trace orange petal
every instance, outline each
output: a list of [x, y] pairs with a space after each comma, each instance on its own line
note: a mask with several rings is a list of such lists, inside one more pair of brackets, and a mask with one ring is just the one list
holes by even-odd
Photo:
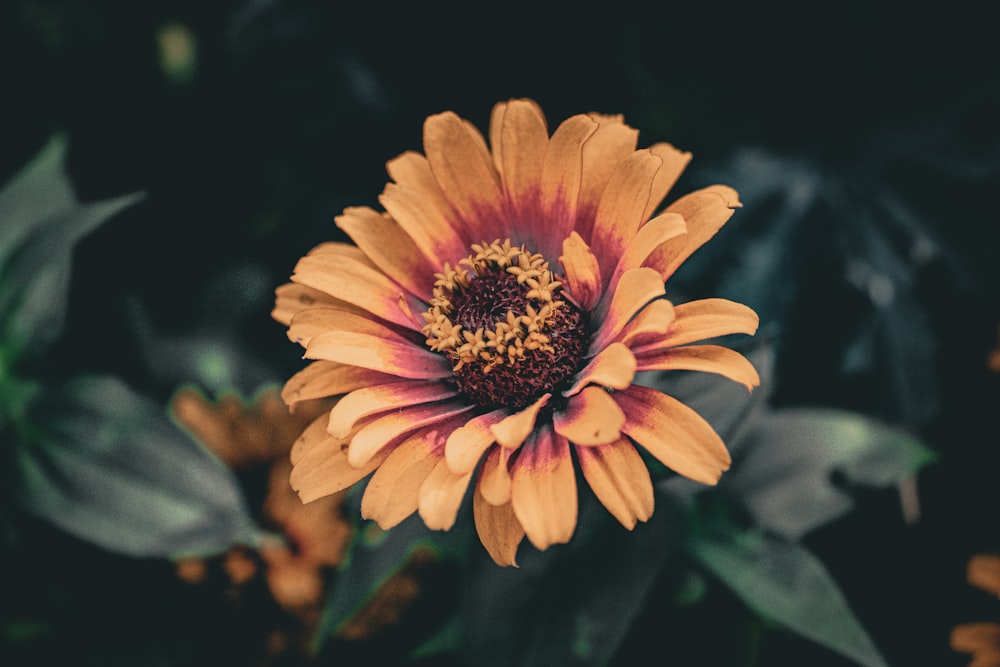
[[616, 393], [615, 398], [627, 416], [623, 431], [665, 465], [678, 473], [698, 482], [711, 485], [716, 484], [722, 472], [728, 469], [731, 462], [729, 454], [721, 439], [707, 422], [693, 410], [676, 399], [649, 388], [637, 385], [633, 385], [627, 389]]
[[571, 396], [579, 392], [585, 385], [592, 384], [615, 389], [623, 389], [631, 384], [636, 370], [636, 359], [630, 350], [622, 343], [612, 343], [591, 360], [589, 364], [577, 374], [576, 380], [570, 388], [563, 392], [563, 396]]
[[303, 503], [342, 491], [350, 487], [365, 477], [382, 464], [388, 454], [388, 450], [381, 452], [359, 467], [352, 466], [349, 462], [344, 447], [346, 443], [335, 438], [327, 437], [304, 454], [294, 465], [289, 478], [292, 488], [297, 491]]
[[642, 458], [630, 442], [624, 438], [610, 444], [591, 447], [576, 447], [576, 453], [583, 475], [599, 500], [616, 519], [629, 530], [633, 529], [637, 521], [646, 521], [651, 517], [654, 507], [654, 494], [650, 475]]
[[312, 359], [322, 359], [360, 366], [381, 372], [413, 379], [431, 379], [448, 377], [452, 374], [451, 367], [446, 358], [412, 343], [404, 342], [385, 336], [378, 336], [347, 331], [332, 331], [313, 337], [306, 351], [306, 357]]
[[[506, 194], [517, 212], [537, 209], [544, 160], [549, 139], [545, 118], [537, 104], [529, 100], [511, 100], [504, 109], [498, 143], [494, 142], [494, 150], [499, 158]], [[518, 216], [518, 220], [527, 223], [523, 216]]]
[[662, 162], [660, 158], [646, 150], [633, 153], [618, 163], [600, 199], [591, 236], [591, 244], [601, 264], [603, 275], [611, 275], [618, 260], [645, 220], [644, 213], [650, 194], [652, 182]]
[[307, 426], [293, 444], [290, 453], [290, 461], [295, 464], [310, 450], [323, 441], [330, 439], [330, 437], [326, 430], [329, 414], [325, 413], [317, 418]]
[[619, 341], [631, 348], [650, 342], [661, 339], [668, 331], [675, 318], [674, 307], [669, 300], [663, 298], [655, 300], [640, 312], [631, 320], [617, 337]]
[[625, 421], [625, 415], [612, 397], [603, 389], [597, 386], [591, 385], [578, 394], [570, 398], [566, 410], [553, 413], [553, 425], [556, 432], [578, 445], [601, 445], [613, 442], [620, 438], [621, 428]]
[[502, 199], [499, 177], [489, 158], [484, 156], [481, 141], [457, 115], [449, 111], [428, 117], [424, 125], [423, 143], [429, 164], [436, 180], [446, 200], [468, 228], [475, 231], [479, 239], [486, 239], [499, 228]]
[[[335, 254], [320, 253], [308, 255], [300, 259], [295, 268], [291, 281], [314, 288], [354, 305], [390, 322], [419, 331], [422, 325], [413, 318], [412, 312], [422, 312], [423, 306], [415, 297], [404, 294], [404, 289], [368, 262], [347, 256]], [[400, 308], [400, 297], [405, 299], [408, 308]]]
[[432, 206], [447, 220], [453, 213], [434, 176], [427, 158], [423, 155], [414, 151], [407, 151], [386, 163], [387, 171], [395, 183], [405, 190], [410, 192], [420, 199], [427, 202]]
[[275, 291], [276, 296], [275, 305], [271, 313], [272, 318], [287, 326], [291, 321], [292, 317], [303, 310], [316, 307], [325, 307], [334, 306], [343, 309], [356, 309], [359, 313], [364, 311], [320, 291], [306, 286], [293, 283], [287, 283], [278, 287]]
[[425, 301], [430, 299], [434, 273], [440, 270], [440, 264], [435, 264], [422, 252], [395, 220], [368, 207], [348, 207], [341, 216], [335, 218], [336, 225], [345, 232], [386, 275], [413, 295]]
[[713, 298], [694, 301], [674, 306], [675, 319], [665, 336], [639, 346], [633, 346], [633, 352], [639, 354], [658, 349], [673, 347], [726, 335], [737, 334], [753, 335], [758, 328], [759, 318], [752, 309], [742, 304], [724, 299]]
[[645, 352], [637, 357], [639, 371], [662, 370], [689, 370], [716, 373], [742, 384], [749, 390], [760, 385], [760, 378], [755, 368], [744, 356], [730, 349], [714, 345], [691, 345], [693, 346], [675, 347]]
[[566, 289], [571, 300], [581, 309], [587, 311], [591, 310], [600, 298], [602, 290], [600, 266], [597, 259], [584, 240], [577, 232], [573, 231], [563, 242], [562, 251], [559, 261], [563, 269]]
[[297, 403], [313, 399], [340, 395], [366, 386], [382, 384], [396, 380], [396, 377], [365, 368], [343, 364], [339, 362], [320, 360], [311, 363], [288, 380], [282, 389], [281, 396], [287, 405], [293, 408]]
[[434, 468], [420, 488], [418, 500], [418, 510], [426, 526], [433, 530], [448, 530], [453, 526], [472, 475], [472, 471], [461, 474], [452, 473], [446, 462], [442, 460]]
[[454, 264], [456, 258], [460, 258], [469, 253], [468, 244], [448, 222], [446, 215], [433, 201], [423, 196], [419, 192], [390, 182], [385, 188], [378, 201], [406, 233], [420, 251], [439, 272], [446, 261]]
[[511, 494], [511, 479], [509, 469], [509, 461], [515, 450], [508, 449], [501, 447], [494, 447], [489, 450], [481, 466], [478, 485], [480, 492], [487, 501], [494, 505], [502, 505], [510, 502]]
[[390, 410], [416, 405], [431, 403], [456, 396], [456, 390], [443, 382], [418, 381], [401, 381], [360, 388], [348, 394], [339, 400], [330, 413], [328, 432], [335, 437], [346, 437], [359, 419]]
[[645, 265], [653, 268], [660, 272], [664, 280], [670, 277], [689, 256], [706, 242], [726, 223], [733, 213], [733, 205], [720, 190], [708, 188], [685, 195], [667, 207], [666, 212], [679, 214], [684, 218], [688, 231], [686, 235], [672, 239], [656, 248], [645, 261]]
[[615, 289], [621, 276], [627, 270], [642, 267], [651, 254], [660, 246], [670, 240], [685, 234], [687, 229], [684, 218], [675, 213], [665, 213], [645, 223], [626, 245], [622, 253], [607, 285], [608, 290]]
[[348, 455], [351, 464], [358, 467], [363, 465], [377, 452], [396, 439], [428, 426], [436, 426], [423, 431], [433, 431], [441, 433], [443, 449], [444, 439], [460, 424], [451, 418], [469, 411], [472, 407], [457, 403], [430, 404], [404, 408], [387, 415], [377, 417], [358, 431], [351, 440]]
[[368, 313], [331, 307], [311, 308], [300, 312], [293, 317], [288, 330], [287, 335], [290, 340], [306, 347], [312, 339], [318, 335], [334, 330], [373, 335], [389, 338], [402, 342], [409, 340], [397, 330], [377, 321]]
[[582, 180], [583, 146], [598, 128], [598, 123], [584, 115], [576, 115], [565, 120], [558, 126], [550, 139], [543, 164], [542, 179], [542, 207], [539, 218], [546, 220], [545, 231], [550, 243], [544, 244], [536, 240], [538, 251], [547, 256], [557, 256], [560, 249], [559, 245], [575, 227], [578, 201]]
[[495, 410], [470, 419], [466, 424], [452, 432], [446, 441], [445, 452], [446, 460], [451, 470], [459, 474], [473, 470], [476, 464], [489, 446], [495, 442], [495, 438], [489, 427], [500, 421], [506, 414], [506, 410]]
[[681, 151], [666, 143], [658, 143], [650, 147], [651, 152], [663, 159], [663, 164], [657, 173], [652, 186], [649, 199], [644, 217], [649, 218], [659, 206], [667, 194], [674, 185], [692, 158], [691, 153]]
[[590, 344], [588, 354], [594, 354], [602, 349], [617, 337], [631, 319], [653, 300], [665, 294], [664, 284], [657, 272], [647, 268], [629, 270], [623, 274], [609, 301], [607, 294], [603, 298], [597, 309], [597, 321], [601, 323], [600, 328]]
[[473, 496], [474, 523], [481, 542], [495, 563], [501, 566], [516, 566], [516, 552], [524, 536], [524, 531], [517, 519], [510, 503], [498, 506], [493, 505], [486, 501], [477, 491]]
[[638, 131], [624, 123], [622, 115], [605, 115], [593, 113], [589, 117], [598, 123], [598, 128], [583, 146], [582, 181], [579, 198], [577, 230], [585, 239], [590, 237], [594, 218], [600, 199], [617, 164], [627, 156], [635, 152], [638, 138]]
[[492, 424], [489, 428], [497, 442], [504, 447], [511, 448], [518, 448], [535, 427], [535, 421], [540, 410], [548, 401], [551, 397], [551, 393], [546, 393], [525, 409], [507, 417], [495, 424]]
[[523, 447], [513, 466], [511, 488], [512, 493], [511, 502], [515, 515], [523, 528], [529, 540], [537, 549], [542, 550], [553, 544], [569, 542], [575, 529], [578, 510], [578, 503], [574, 469], [568, 440], [546, 428], [538, 432], [529, 446]]
[[361, 513], [364, 518], [375, 520], [382, 529], [392, 528], [418, 509], [420, 488], [443, 455], [443, 439], [440, 434], [432, 429], [426, 429], [404, 440], [391, 452], [369, 481], [362, 498]]

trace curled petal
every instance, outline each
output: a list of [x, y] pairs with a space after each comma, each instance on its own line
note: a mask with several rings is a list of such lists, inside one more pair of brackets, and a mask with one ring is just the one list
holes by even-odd
[[529, 540], [537, 549], [542, 550], [553, 544], [569, 542], [576, 527], [578, 504], [575, 474], [568, 440], [546, 428], [536, 433], [532, 444], [523, 448], [513, 466], [511, 486], [511, 502], [515, 515], [523, 528]]
[[675, 313], [673, 305], [669, 300], [662, 298], [655, 300], [635, 316], [626, 326], [618, 336], [619, 341], [628, 347], [634, 348], [646, 343], [662, 339], [675, 319]]
[[679, 214], [684, 218], [688, 231], [686, 235], [672, 239], [656, 248], [645, 261], [645, 265], [653, 268], [659, 271], [664, 280], [668, 279], [685, 260], [713, 236], [728, 220], [734, 212], [732, 200], [727, 198], [725, 193], [717, 189], [707, 188], [685, 195], [667, 207], [666, 212]]
[[457, 393], [454, 388], [442, 382], [418, 381], [402, 381], [365, 387], [351, 392], [339, 400], [330, 413], [328, 432], [335, 437], [346, 437], [361, 418], [395, 409], [434, 402], [454, 397]]
[[445, 449], [446, 460], [451, 470], [459, 474], [473, 470], [487, 448], [495, 442], [495, 438], [489, 427], [506, 417], [506, 411], [500, 409], [471, 418], [465, 425], [456, 429], [447, 439]]
[[652, 515], [654, 507], [654, 494], [651, 479], [645, 462], [628, 439], [622, 438], [613, 443], [591, 447], [576, 447], [576, 454], [584, 477], [599, 500], [620, 523], [631, 531], [638, 521], [647, 521]]
[[627, 242], [607, 286], [607, 290], [614, 290], [625, 271], [641, 267], [656, 249], [669, 241], [685, 234], [687, 230], [683, 217], [675, 213], [665, 213], [649, 221]]
[[716, 484], [722, 472], [728, 469], [731, 462], [729, 454], [721, 439], [707, 422], [693, 410], [676, 399], [649, 388], [637, 385], [633, 385], [627, 389], [616, 393], [616, 399], [627, 416], [622, 431], [642, 446], [667, 467], [684, 476], [702, 483], [712, 485]]
[[452, 373], [450, 365], [445, 357], [435, 354], [428, 349], [389, 337], [343, 331], [331, 331], [311, 338], [305, 356], [311, 359], [321, 359], [360, 366], [384, 373], [412, 379], [432, 379], [449, 377]]
[[388, 450], [378, 453], [362, 466], [356, 467], [349, 463], [345, 449], [346, 445], [345, 441], [327, 436], [304, 453], [293, 466], [289, 481], [304, 503], [347, 489], [368, 475], [382, 464], [388, 454]]
[[[312, 421], [303, 431], [292, 445], [290, 453], [290, 459], [294, 466], [305, 454], [323, 441], [330, 439], [331, 436], [327, 433], [326, 428], [328, 421], [328, 412]], [[344, 441], [345, 448], [346, 450], [346, 441]]]
[[433, 530], [448, 530], [453, 526], [473, 472], [471, 471], [459, 474], [452, 472], [445, 461], [440, 460], [420, 487], [418, 499], [418, 511], [426, 526]]
[[563, 396], [571, 396], [577, 394], [585, 385], [592, 384], [617, 389], [624, 389], [632, 383], [636, 370], [636, 359], [627, 346], [621, 343], [613, 343], [598, 354], [588, 365], [577, 374], [577, 379], [571, 387], [563, 392]]
[[514, 450], [499, 447], [495, 447], [490, 449], [481, 466], [479, 484], [480, 492], [487, 501], [494, 505], [502, 505], [510, 502], [511, 494], [511, 479], [509, 469], [509, 462]]
[[733, 350], [721, 346], [711, 345], [692, 345], [645, 352], [637, 357], [639, 371], [662, 370], [689, 370], [716, 373], [744, 385], [749, 391], [760, 384], [760, 378], [755, 368], [744, 356]]
[[354, 307], [319, 290], [294, 283], [286, 283], [275, 290], [275, 305], [271, 313], [273, 319], [287, 326], [296, 314], [304, 310], [317, 307], [337, 307], [341, 309], [354, 309], [358, 312], [366, 312], [361, 309]]
[[554, 413], [553, 425], [557, 433], [578, 445], [599, 445], [611, 443], [619, 439], [622, 427], [625, 421], [625, 415], [614, 399], [601, 387], [590, 385], [578, 394], [569, 399], [567, 407], [564, 411]]
[[369, 369], [333, 361], [320, 360], [313, 362], [291, 377], [285, 384], [281, 393], [282, 400], [293, 409], [299, 403], [308, 400], [341, 395], [363, 387], [383, 384], [397, 380], [397, 377]]
[[591, 342], [589, 349], [589, 355], [597, 353], [616, 338], [634, 316], [653, 300], [665, 294], [664, 285], [658, 273], [645, 267], [624, 272], [609, 302], [606, 295], [598, 307], [598, 320], [602, 325]]
[[590, 238], [593, 223], [599, 201], [617, 164], [637, 149], [638, 131], [624, 123], [622, 115], [607, 115], [592, 113], [589, 117], [598, 123], [598, 128], [583, 146], [583, 173], [579, 199], [577, 231], [586, 238]]
[[634, 346], [632, 351], [638, 355], [653, 350], [674, 347], [721, 336], [735, 334], [753, 335], [758, 328], [759, 318], [752, 309], [742, 304], [725, 299], [714, 298], [694, 301], [674, 306], [675, 319], [665, 336], [646, 342], [641, 346]]
[[524, 536], [524, 531], [514, 513], [510, 503], [497, 506], [486, 501], [477, 491], [473, 496], [474, 523], [481, 542], [496, 564], [503, 566], [516, 566], [516, 552]]
[[558, 259], [563, 269], [568, 295], [577, 306], [583, 310], [588, 310], [592, 309], [601, 296], [602, 290], [600, 266], [596, 257], [591, 251], [582, 237], [575, 230], [563, 241], [562, 254]]
[[551, 398], [551, 394], [546, 393], [529, 406], [521, 411], [507, 417], [497, 423], [490, 426], [490, 430], [498, 443], [504, 447], [513, 449], [519, 447], [533, 430], [535, 425], [535, 421], [540, 410]]
[[663, 162], [654, 179], [644, 218], [649, 219], [676, 182], [692, 158], [691, 153], [678, 150], [668, 143], [658, 143], [650, 147], [650, 151], [661, 158]]
[[358, 431], [351, 440], [348, 455], [351, 464], [359, 467], [363, 465], [377, 452], [396, 439], [428, 426], [436, 426], [425, 431], [442, 432], [442, 449], [444, 440], [459, 424], [452, 422], [451, 418], [469, 411], [472, 407], [456, 403], [443, 403], [445, 404], [421, 405], [401, 409], [390, 414], [377, 417]]
[[403, 441], [390, 453], [369, 481], [362, 498], [361, 511], [364, 518], [375, 520], [382, 529], [389, 529], [414, 513], [418, 509], [420, 488], [443, 456], [443, 438], [435, 429], [424, 429]]

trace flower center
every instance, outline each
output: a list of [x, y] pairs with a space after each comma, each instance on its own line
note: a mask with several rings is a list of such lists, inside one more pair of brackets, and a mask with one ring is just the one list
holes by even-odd
[[574, 375], [582, 364], [587, 338], [584, 314], [570, 302], [560, 298], [562, 283], [541, 255], [498, 239], [493, 242], [472, 245], [473, 254], [461, 260], [454, 269], [446, 262], [443, 273], [437, 273], [430, 308], [422, 315], [426, 323], [422, 330], [430, 349], [447, 355], [456, 362], [453, 370], [458, 388], [468, 398], [486, 407], [523, 408]]

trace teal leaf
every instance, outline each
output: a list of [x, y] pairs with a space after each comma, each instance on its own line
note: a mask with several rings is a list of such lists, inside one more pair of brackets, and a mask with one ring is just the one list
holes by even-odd
[[691, 555], [725, 584], [755, 613], [852, 660], [864, 667], [887, 667], [885, 660], [854, 614], [830, 573], [816, 556], [799, 544], [780, 539], [753, 528], [745, 531], [716, 532], [696, 534], [686, 544]]
[[79, 240], [100, 225], [140, 199], [142, 194], [136, 193], [85, 204], [77, 202], [64, 167], [65, 141], [57, 135], [39, 155], [11, 180], [0, 193], [0, 299], [0, 321], [7, 365], [11, 365], [23, 355], [41, 356], [61, 332], [69, 289], [73, 248]]
[[160, 406], [138, 394], [115, 377], [89, 376], [72, 380], [63, 387], [45, 393], [33, 409], [31, 438], [16, 448], [12, 486], [14, 500], [25, 509], [73, 535], [111, 551], [139, 557], [171, 557], [180, 555], [217, 553], [236, 543], [255, 544], [260, 534], [251, 517], [235, 477], [224, 464], [174, 426]]

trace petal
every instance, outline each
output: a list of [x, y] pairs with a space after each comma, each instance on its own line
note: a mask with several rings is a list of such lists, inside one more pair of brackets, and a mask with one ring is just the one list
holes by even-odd
[[693, 410], [676, 399], [649, 388], [637, 385], [633, 385], [627, 389], [616, 393], [615, 398], [627, 416], [622, 431], [642, 446], [667, 467], [684, 476], [702, 483], [712, 485], [716, 484], [722, 472], [728, 469], [731, 462], [729, 454], [721, 439], [707, 422]]
[[278, 287], [275, 291], [276, 296], [275, 305], [271, 313], [272, 318], [285, 325], [289, 325], [293, 316], [302, 311], [310, 308], [334, 306], [343, 309], [355, 309], [359, 312], [364, 312], [350, 305], [323, 292], [306, 286], [293, 283], [287, 283]]
[[692, 157], [691, 153], [681, 151], [666, 143], [658, 143], [650, 147], [651, 152], [663, 160], [662, 166], [657, 173], [652, 186], [649, 199], [645, 213], [647, 219], [654, 213], [689, 163]]
[[364, 466], [354, 467], [349, 463], [345, 449], [346, 442], [328, 436], [313, 447], [294, 463], [289, 479], [291, 486], [297, 492], [304, 503], [347, 489], [368, 475], [382, 464], [388, 454], [388, 449], [372, 457]]
[[313, 337], [306, 351], [306, 357], [312, 359], [322, 359], [369, 368], [376, 371], [413, 379], [432, 379], [448, 377], [453, 373], [446, 358], [412, 343], [399, 341], [384, 335], [379, 336], [345, 331], [332, 331]]
[[430, 299], [434, 273], [440, 270], [440, 265], [430, 261], [395, 220], [368, 207], [348, 207], [341, 216], [335, 218], [336, 225], [348, 235], [381, 270], [386, 275], [419, 299], [426, 301]]
[[510, 502], [511, 494], [511, 479], [509, 469], [509, 462], [517, 450], [513, 450], [501, 447], [494, 447], [489, 450], [481, 465], [478, 484], [480, 492], [487, 501], [495, 505], [502, 505]]
[[430, 382], [422, 380], [400, 381], [357, 389], [340, 399], [330, 412], [328, 431], [333, 437], [346, 437], [360, 419], [390, 410], [439, 401], [456, 396], [456, 390], [444, 382]]
[[288, 380], [282, 389], [281, 396], [285, 403], [294, 409], [295, 405], [301, 402], [313, 399], [340, 395], [367, 386], [387, 383], [396, 380], [395, 376], [384, 374], [370, 369], [344, 364], [339, 362], [320, 360], [311, 363]]
[[542, 239], [535, 239], [537, 251], [548, 257], [557, 256], [562, 242], [575, 227], [579, 195], [582, 182], [583, 146], [598, 128], [598, 124], [583, 114], [568, 118], [558, 126], [550, 139], [543, 164], [542, 177], [542, 209], [537, 216], [537, 220], [545, 220], [545, 225], [546, 243], [542, 243]]
[[654, 507], [654, 493], [651, 478], [642, 457], [627, 439], [623, 438], [611, 444], [589, 447], [576, 447], [576, 454], [584, 477], [602, 504], [625, 528], [633, 529], [637, 521], [646, 521], [651, 517]]
[[689, 256], [706, 242], [726, 223], [733, 213], [733, 205], [723, 192], [713, 188], [708, 188], [685, 195], [667, 207], [666, 212], [679, 214], [684, 218], [688, 231], [686, 235], [674, 238], [656, 248], [645, 261], [645, 265], [653, 268], [660, 272], [664, 280], [668, 279]]
[[760, 385], [760, 378], [754, 366], [742, 355], [730, 349], [714, 345], [691, 345], [693, 346], [675, 347], [645, 352], [637, 357], [639, 371], [662, 370], [686, 370], [716, 373], [742, 384], [749, 390]]
[[411, 313], [423, 311], [424, 306], [414, 297], [405, 294], [403, 289], [368, 261], [349, 256], [330, 253], [319, 253], [300, 258], [291, 281], [316, 289], [361, 308], [387, 321], [418, 331], [423, 327]]
[[529, 540], [537, 549], [542, 550], [553, 544], [568, 542], [574, 532], [577, 519], [578, 503], [574, 469], [568, 440], [548, 429], [543, 429], [536, 434], [530, 446], [523, 447], [513, 467], [511, 486], [511, 502], [515, 515], [523, 528]]
[[652, 182], [663, 160], [647, 150], [635, 152], [619, 162], [602, 194], [598, 207], [591, 237], [591, 244], [600, 263], [603, 275], [611, 275], [618, 260], [645, 220], [644, 213], [649, 199]]
[[551, 397], [551, 393], [546, 393], [525, 409], [507, 417], [497, 423], [490, 426], [490, 430], [498, 443], [504, 447], [513, 449], [519, 447], [533, 430], [535, 426], [535, 421], [540, 410], [548, 401]]
[[404, 440], [391, 452], [369, 481], [362, 498], [361, 513], [364, 518], [375, 520], [382, 529], [390, 529], [414, 513], [418, 509], [420, 488], [443, 456], [443, 438], [433, 429], [425, 429]]
[[406, 233], [420, 251], [439, 272], [446, 261], [454, 264], [459, 259], [467, 255], [469, 251], [468, 243], [449, 223], [445, 213], [432, 200], [422, 196], [419, 192], [400, 185], [388, 183], [378, 201]]
[[633, 381], [636, 369], [636, 358], [628, 348], [622, 343], [612, 343], [593, 358], [587, 366], [579, 372], [573, 385], [562, 394], [566, 396], [571, 396], [579, 392], [584, 385], [592, 384], [615, 389], [623, 389], [629, 386]]
[[414, 151], [407, 151], [385, 164], [391, 179], [403, 189], [432, 206], [443, 218], [447, 219], [452, 211], [434, 176], [427, 158], [423, 155]]
[[461, 118], [451, 111], [429, 116], [424, 125], [423, 143], [429, 164], [436, 180], [445, 198], [467, 228], [479, 239], [493, 238], [490, 231], [500, 228], [502, 201], [499, 177], [489, 158], [484, 156], [480, 141]]
[[328, 419], [328, 413], [325, 413], [314, 420], [307, 426], [293, 444], [291, 448], [290, 455], [291, 462], [295, 464], [309, 451], [322, 442], [331, 438], [326, 430]]
[[453, 526], [472, 475], [472, 471], [461, 474], [452, 473], [445, 461], [441, 459], [420, 487], [418, 501], [418, 510], [426, 526], [433, 530], [448, 530]]
[[590, 344], [588, 354], [595, 354], [616, 338], [634, 316], [653, 300], [666, 294], [661, 276], [655, 271], [645, 267], [624, 272], [610, 299], [605, 295], [595, 312], [597, 313], [596, 321], [602, 324]]
[[495, 438], [490, 428], [506, 416], [506, 410], [495, 410], [470, 419], [466, 424], [452, 432], [446, 441], [445, 452], [446, 460], [452, 471], [459, 474], [473, 470], [476, 464], [489, 446], [495, 442]]
[[594, 219], [599, 201], [617, 164], [636, 150], [639, 131], [624, 123], [622, 115], [605, 115], [593, 113], [589, 117], [598, 123], [598, 128], [586, 142], [583, 148], [583, 172], [579, 200], [576, 230], [585, 238], [590, 238]]
[[694, 301], [674, 306], [675, 318], [666, 335], [639, 346], [633, 346], [633, 352], [639, 354], [654, 350], [683, 345], [689, 343], [732, 334], [742, 334], [753, 335], [758, 328], [759, 318], [752, 309], [742, 304], [724, 299], [713, 298]]
[[[494, 149], [498, 154], [505, 190], [517, 213], [537, 212], [542, 180], [542, 170], [549, 139], [545, 118], [537, 104], [529, 100], [511, 100], [504, 109], [498, 143], [494, 140]], [[538, 224], [519, 214], [517, 221]]]
[[409, 341], [397, 330], [377, 321], [370, 314], [363, 311], [345, 310], [334, 307], [320, 307], [301, 311], [292, 318], [287, 334], [288, 339], [305, 347], [317, 336], [331, 331], [345, 331], [353, 333], [366, 334], [389, 338], [401, 342]]
[[524, 531], [517, 519], [510, 503], [498, 506], [493, 505], [486, 501], [477, 491], [473, 496], [474, 523], [481, 542], [493, 560], [500, 566], [516, 566], [516, 552], [524, 536]]
[[573, 231], [563, 242], [562, 251], [559, 261], [563, 269], [566, 288], [569, 298], [581, 309], [587, 311], [591, 310], [599, 300], [602, 290], [600, 266], [596, 257], [591, 251], [584, 240], [577, 232]]
[[651, 254], [660, 246], [670, 240], [686, 234], [687, 228], [683, 217], [675, 213], [665, 213], [649, 221], [641, 227], [637, 233], [627, 242], [607, 285], [607, 290], [614, 290], [621, 276], [625, 271], [642, 267]]
[[614, 399], [603, 389], [597, 386], [591, 385], [578, 394], [571, 397], [565, 410], [553, 413], [553, 424], [555, 431], [577, 445], [601, 445], [613, 442], [620, 438], [621, 428], [625, 421], [625, 415]]
[[[472, 408], [457, 402], [431, 405], [420, 405], [401, 409], [390, 414], [377, 417], [358, 431], [351, 440], [348, 455], [351, 464], [358, 467], [363, 465], [377, 452], [396, 439], [423, 428], [423, 433], [442, 432], [442, 449], [444, 440], [459, 424], [452, 418], [468, 411]], [[435, 427], [427, 429], [428, 425]]]
[[675, 310], [673, 304], [665, 298], [655, 300], [637, 314], [626, 326], [617, 337], [619, 341], [630, 348], [661, 339], [668, 331], [675, 318]]

